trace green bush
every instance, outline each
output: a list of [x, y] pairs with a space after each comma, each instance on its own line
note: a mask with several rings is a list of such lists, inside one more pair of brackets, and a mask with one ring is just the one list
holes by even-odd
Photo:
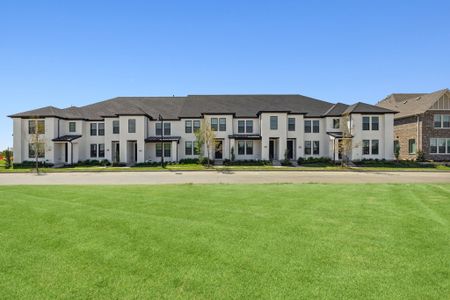
[[199, 164], [199, 159], [197, 158], [186, 158], [188, 159], [183, 159], [179, 160], [178, 164]]
[[416, 161], [419, 162], [425, 162], [425, 155], [424, 151], [420, 150], [418, 150], [416, 156]]
[[299, 164], [297, 165], [314, 164], [333, 164], [332, 160], [330, 158], [326, 157], [309, 157], [307, 158], [299, 157], [297, 163]]
[[388, 161], [383, 159], [382, 160], [374, 159], [366, 159], [359, 161], [354, 161], [355, 165], [362, 167], [377, 167], [400, 168], [435, 168], [435, 164], [423, 163], [413, 160]]
[[260, 166], [271, 165], [271, 163], [270, 161], [262, 160], [242, 160], [230, 161], [229, 159], [225, 159], [222, 163], [226, 166]]
[[[34, 161], [24, 161], [21, 163], [16, 163], [12, 166], [16, 169], [26, 169], [35, 168], [36, 164], [36, 162]], [[53, 166], [53, 164], [43, 161], [39, 161], [38, 164], [39, 168], [48, 168]]]

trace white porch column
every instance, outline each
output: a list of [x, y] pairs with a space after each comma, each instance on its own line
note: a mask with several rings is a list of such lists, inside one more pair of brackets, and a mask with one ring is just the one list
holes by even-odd
[[178, 161], [178, 142], [176, 141], [172, 141], [171, 144], [171, 160], [174, 161]]

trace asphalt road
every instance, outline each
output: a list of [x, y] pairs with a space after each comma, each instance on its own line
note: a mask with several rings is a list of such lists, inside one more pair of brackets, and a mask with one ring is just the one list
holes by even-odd
[[237, 184], [294, 183], [348, 183], [353, 184], [376, 183], [450, 183], [450, 172], [333, 172], [303, 171], [299, 172], [285, 171], [256, 171], [220, 172], [202, 171], [174, 172], [111, 172], [67, 173], [50, 173], [39, 175], [27, 173], [0, 174], [0, 185], [117, 185], [140, 184], [185, 184], [189, 183], [202, 184], [222, 183], [227, 184]]

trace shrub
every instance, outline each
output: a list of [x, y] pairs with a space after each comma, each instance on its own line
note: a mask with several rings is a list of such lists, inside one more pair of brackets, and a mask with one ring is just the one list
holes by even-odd
[[[14, 164], [14, 168], [17, 169], [24, 169], [35, 168], [36, 164], [36, 162], [34, 161], [23, 161], [22, 163], [18, 163]], [[44, 168], [46, 167], [48, 168], [53, 166], [53, 164], [44, 161], [40, 161], [39, 160], [38, 165], [40, 168]]]
[[[133, 166], [136, 167], [156, 167], [161, 166], [161, 163], [160, 162], [150, 161], [146, 161], [148, 162], [141, 163], [137, 163]], [[164, 162], [164, 166], [167, 165], [167, 162]]]
[[229, 159], [225, 159], [222, 163], [226, 166], [260, 166], [271, 165], [271, 163], [270, 161], [262, 160], [244, 160], [230, 161]]
[[425, 160], [425, 155], [424, 151], [420, 150], [418, 150], [416, 156], [416, 161], [419, 162], [424, 162]]
[[12, 151], [8, 149], [4, 151], [4, 155], [5, 167], [6, 169], [10, 169], [12, 166]]
[[199, 159], [197, 158], [188, 158], [186, 159], [181, 159], [179, 162], [179, 164], [199, 164]]
[[299, 157], [297, 163], [299, 164], [297, 165], [312, 164], [319, 164], [317, 163], [324, 164], [331, 164], [333, 163], [331, 159], [327, 157], [309, 157], [307, 158]]

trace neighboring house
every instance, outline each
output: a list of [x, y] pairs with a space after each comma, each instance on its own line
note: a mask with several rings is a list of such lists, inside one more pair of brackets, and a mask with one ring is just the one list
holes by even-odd
[[394, 110], [399, 112], [395, 115], [395, 142], [400, 148], [400, 159], [416, 159], [417, 151], [422, 150], [427, 160], [441, 161], [450, 160], [450, 93], [448, 89], [444, 89], [432, 93], [400, 94], [392, 94], [377, 104], [378, 106], [389, 109]]
[[[182, 159], [197, 157], [195, 132], [199, 127], [203, 118], [207, 120], [216, 133], [216, 146], [211, 158], [218, 160], [231, 158], [232, 149], [236, 160], [283, 160], [286, 154], [289, 159], [295, 160], [301, 157], [327, 157], [338, 160], [340, 156], [338, 144], [342, 137], [343, 115], [351, 128], [354, 144], [349, 159], [358, 160], [366, 158], [393, 159], [393, 111], [375, 106], [361, 103], [349, 106], [341, 103], [335, 104], [299, 95], [191, 95], [184, 97], [120, 97], [81, 107], [71, 107], [64, 109], [46, 107], [9, 116], [14, 120], [14, 159], [16, 163], [35, 159], [35, 147], [30, 138], [36, 130], [41, 131], [42, 144], [38, 149], [40, 159], [56, 164], [68, 164], [89, 159], [131, 164], [152, 161], [160, 161], [162, 154], [166, 161], [178, 161]], [[158, 120], [161, 115], [163, 122]]]

